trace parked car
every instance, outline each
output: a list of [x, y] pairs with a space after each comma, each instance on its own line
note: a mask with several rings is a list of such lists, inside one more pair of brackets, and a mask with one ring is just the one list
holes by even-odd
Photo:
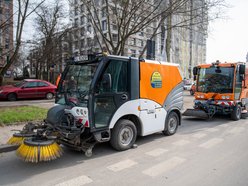
[[195, 94], [196, 90], [196, 85], [197, 84], [193, 83], [190, 89], [190, 94], [193, 95]]
[[191, 88], [192, 84], [192, 82], [188, 80], [184, 82], [184, 87], [183, 85], [184, 90], [188, 90], [188, 92]]
[[43, 80], [33, 79], [24, 79], [24, 80], [13, 85], [0, 86], [0, 98], [2, 99], [6, 99], [10, 101], [14, 101], [18, 99], [29, 98], [42, 98], [51, 99], [54, 97], [55, 93], [55, 91], [57, 87], [49, 82]]

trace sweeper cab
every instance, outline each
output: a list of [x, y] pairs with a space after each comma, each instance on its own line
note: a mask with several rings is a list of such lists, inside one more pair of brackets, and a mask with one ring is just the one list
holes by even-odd
[[221, 63], [218, 61], [211, 64], [204, 64], [196, 66], [193, 70], [194, 78], [196, 81], [196, 88], [194, 104], [194, 109], [188, 109], [182, 114], [185, 116], [192, 116], [207, 119], [212, 118], [216, 114], [230, 115], [232, 120], [238, 120], [242, 117], [243, 118], [247, 117], [248, 101], [248, 68], [246, 64], [247, 63], [239, 62], [234, 63], [230, 62]]
[[18, 155], [26, 161], [36, 162], [43, 161], [47, 161], [61, 156], [61, 148], [59, 144], [76, 150], [85, 152], [86, 156], [90, 157], [95, 144], [109, 141], [113, 148], [119, 151], [126, 150], [134, 146], [137, 136], [146, 136], [158, 132], [162, 132], [166, 135], [172, 135], [176, 133], [178, 127], [181, 123], [181, 110], [183, 103], [183, 85], [178, 64], [167, 63], [149, 60], [145, 60], [129, 57], [99, 55], [97, 56], [90, 56], [90, 59], [79, 61], [70, 61], [61, 76], [58, 86], [55, 101], [56, 105], [48, 111], [47, 116], [43, 124], [37, 125], [31, 124], [27, 124], [24, 129], [13, 137], [12, 141], [21, 141], [21, 145], [17, 150]]

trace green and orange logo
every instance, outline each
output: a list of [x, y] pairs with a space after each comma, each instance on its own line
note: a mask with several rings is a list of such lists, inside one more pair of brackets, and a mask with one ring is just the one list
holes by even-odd
[[151, 84], [152, 88], [162, 88], [162, 77], [160, 73], [156, 71], [154, 72], [153, 73], [151, 77]]

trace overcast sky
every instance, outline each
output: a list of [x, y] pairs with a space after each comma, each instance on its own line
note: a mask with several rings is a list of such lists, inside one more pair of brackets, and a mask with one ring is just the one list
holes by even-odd
[[207, 41], [207, 63], [213, 62], [217, 60], [224, 61], [246, 61], [246, 55], [248, 51], [248, 0], [226, 0], [232, 7], [227, 10], [226, 14], [228, 17], [228, 19], [215, 21], [215, 23], [210, 24], [210, 32]]

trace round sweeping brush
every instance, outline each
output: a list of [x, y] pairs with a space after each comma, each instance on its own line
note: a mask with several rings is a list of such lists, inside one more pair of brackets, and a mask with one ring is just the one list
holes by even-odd
[[13, 136], [8, 140], [7, 144], [12, 145], [21, 145], [23, 141], [25, 138], [26, 137], [30, 137], [34, 134], [28, 134], [17, 133], [13, 134]]
[[59, 158], [62, 154], [62, 148], [54, 141], [56, 140], [42, 138], [44, 139], [38, 139], [34, 137], [30, 138], [26, 138], [17, 150], [16, 152], [18, 156], [26, 162], [30, 162], [37, 163], [43, 161], [50, 161]]

